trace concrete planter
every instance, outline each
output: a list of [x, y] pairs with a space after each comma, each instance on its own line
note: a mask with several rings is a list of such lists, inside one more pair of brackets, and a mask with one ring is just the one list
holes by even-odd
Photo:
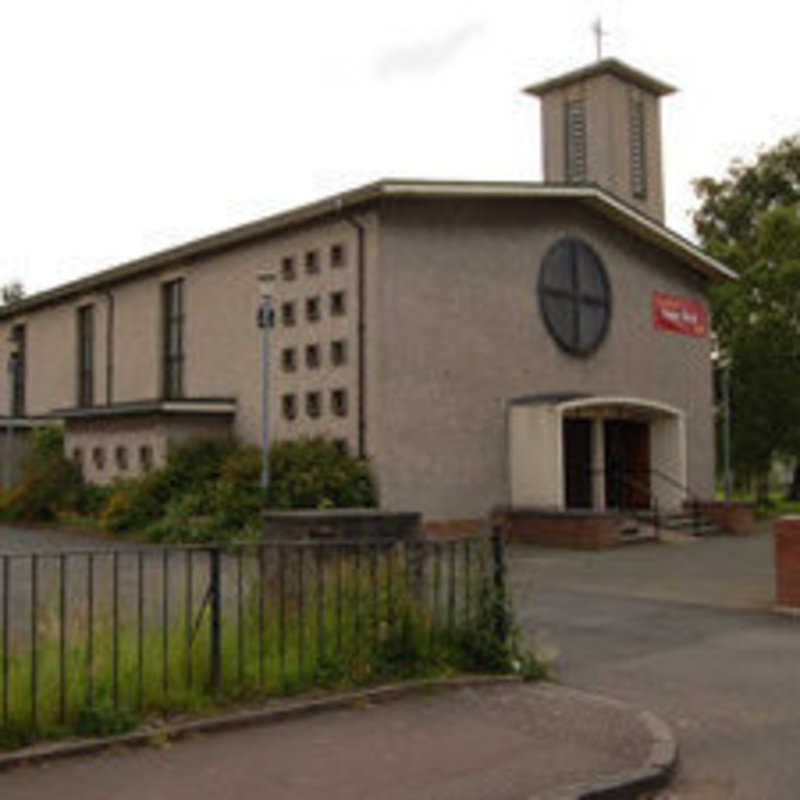
[[355, 509], [300, 510], [292, 511], [266, 511], [262, 514], [264, 538], [269, 540], [338, 539], [417, 539], [421, 532], [421, 514], [417, 512], [388, 512], [375, 509]]

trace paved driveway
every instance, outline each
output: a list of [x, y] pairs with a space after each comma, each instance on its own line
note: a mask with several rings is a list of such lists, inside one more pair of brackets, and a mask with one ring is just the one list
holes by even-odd
[[722, 538], [636, 546], [614, 551], [583, 553], [520, 546], [512, 550], [511, 571], [514, 594], [523, 627], [543, 650], [554, 657], [558, 679], [572, 686], [604, 693], [653, 710], [672, 724], [681, 745], [681, 769], [671, 790], [678, 799], [796, 800], [800, 789], [800, 619], [772, 613], [773, 592], [772, 540], [766, 526], [760, 535], [748, 538]]

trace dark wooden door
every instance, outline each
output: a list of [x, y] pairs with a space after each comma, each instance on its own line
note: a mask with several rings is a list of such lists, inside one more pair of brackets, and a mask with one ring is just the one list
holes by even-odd
[[607, 508], [648, 508], [650, 504], [650, 431], [648, 423], [626, 420], [605, 420], [604, 425], [606, 504]]
[[567, 508], [593, 508], [591, 467], [592, 461], [591, 434], [591, 420], [579, 418], [564, 419], [563, 426], [563, 448], [565, 479], [565, 502]]

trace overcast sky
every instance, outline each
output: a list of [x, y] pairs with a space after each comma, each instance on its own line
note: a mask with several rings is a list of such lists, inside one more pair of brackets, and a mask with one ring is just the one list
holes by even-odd
[[663, 102], [667, 224], [690, 236], [691, 178], [722, 174], [732, 157], [752, 158], [759, 148], [800, 130], [800, 97], [795, 66], [800, 5], [772, 0], [743, 4], [710, 0], [562, 0], [558, 2], [495, 0], [405, 0], [401, 2], [264, 2], [186, 0], [34, 0], [0, 5], [0, 283], [20, 278], [29, 293], [206, 234], [382, 177], [541, 180], [538, 101], [519, 93], [522, 86], [595, 59], [591, 22], [600, 13], [607, 31], [603, 55], [616, 56], [680, 88]]

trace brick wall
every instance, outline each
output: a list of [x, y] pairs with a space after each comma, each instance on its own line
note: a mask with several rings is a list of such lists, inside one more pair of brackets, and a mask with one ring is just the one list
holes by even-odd
[[775, 520], [773, 524], [775, 553], [776, 597], [778, 605], [800, 607], [800, 517], [794, 516], [787, 516]]
[[755, 533], [754, 503], [734, 502], [729, 503], [708, 501], [699, 503], [699, 510], [727, 532], [737, 535], [747, 535]]
[[570, 547], [580, 549], [600, 549], [615, 546], [618, 542], [618, 532], [623, 520], [618, 514], [587, 511], [577, 511], [557, 512], [530, 510], [498, 511], [494, 517], [502, 521], [506, 535], [513, 541], [525, 542], [548, 546]]

